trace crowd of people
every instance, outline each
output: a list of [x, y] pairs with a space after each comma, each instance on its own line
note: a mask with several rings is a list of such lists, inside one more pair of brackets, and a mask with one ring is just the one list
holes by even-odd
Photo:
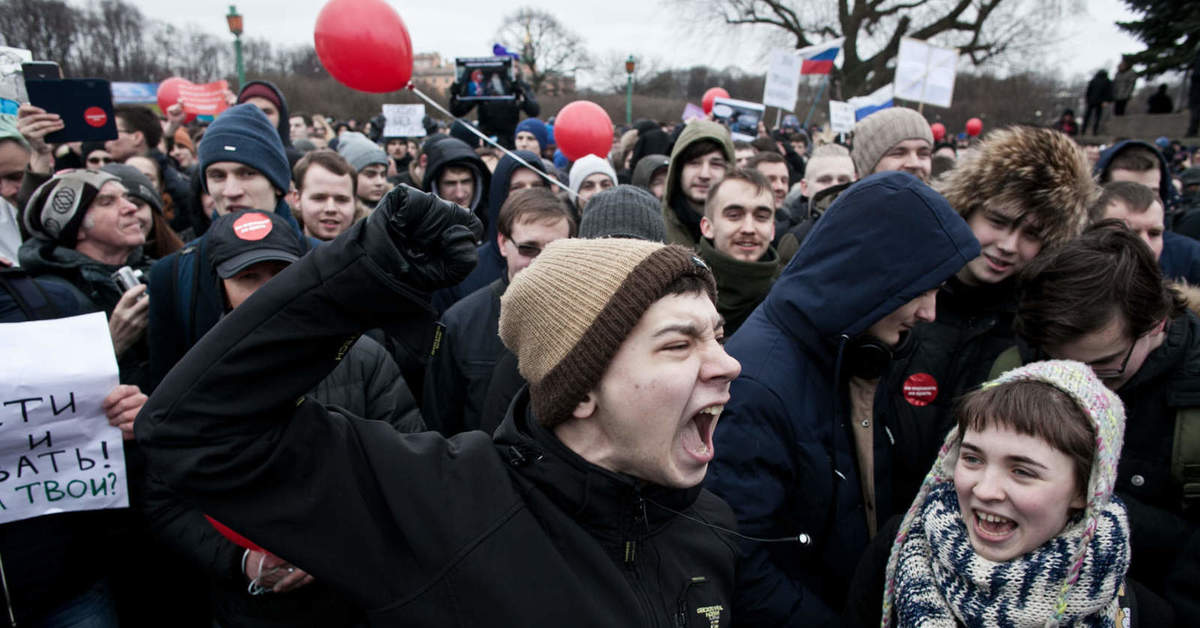
[[[913, 109], [893, 106], [862, 118], [846, 138], [818, 128], [761, 128], [754, 142], [740, 142], [711, 117], [679, 122], [644, 120], [616, 131], [611, 152], [567, 161], [528, 86], [514, 100], [478, 104], [478, 122], [427, 120], [425, 137], [388, 137], [379, 118], [360, 123], [293, 111], [274, 84], [251, 80], [211, 123], [187, 122], [182, 108], [116, 107], [117, 138], [103, 143], [47, 144], [63, 120], [28, 103], [0, 122], [0, 323], [105, 312], [121, 381], [102, 404], [110, 424], [122, 430], [130, 508], [55, 514], [0, 525], [6, 621], [18, 626], [819, 626], [1183, 626], [1200, 621], [1200, 305], [1200, 147], [1132, 138], [1085, 148], [1060, 128], [1006, 126], [964, 143], [935, 141], [928, 119]], [[126, 289], [112, 279], [125, 266], [143, 279]], [[473, 108], [451, 100], [456, 116]]]

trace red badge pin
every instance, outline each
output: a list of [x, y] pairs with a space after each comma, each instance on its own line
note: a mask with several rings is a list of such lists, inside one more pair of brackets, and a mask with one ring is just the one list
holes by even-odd
[[268, 217], [255, 213], [251, 213], [243, 216], [234, 221], [233, 227], [236, 236], [240, 239], [248, 241], [256, 241], [261, 240], [267, 236], [271, 231], [273, 227], [273, 223]]
[[84, 115], [84, 119], [87, 124], [96, 128], [102, 127], [106, 124], [108, 117], [104, 110], [100, 107], [96, 106], [85, 108]]
[[903, 394], [908, 403], [917, 407], [923, 407], [934, 401], [938, 394], [938, 384], [932, 376], [926, 373], [915, 373], [907, 378], [904, 383], [902, 389]]

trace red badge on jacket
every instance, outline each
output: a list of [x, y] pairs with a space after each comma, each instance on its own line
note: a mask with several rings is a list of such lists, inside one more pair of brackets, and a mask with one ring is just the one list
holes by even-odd
[[915, 373], [906, 379], [902, 388], [903, 394], [908, 403], [917, 407], [923, 407], [934, 401], [938, 394], [938, 384], [932, 376], [926, 373]]

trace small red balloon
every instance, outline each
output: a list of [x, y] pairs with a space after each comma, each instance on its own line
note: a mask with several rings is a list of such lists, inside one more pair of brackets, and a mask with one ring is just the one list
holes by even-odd
[[411, 39], [404, 23], [395, 9], [382, 0], [330, 0], [319, 13], [314, 31], [314, 41], [316, 52], [322, 64], [336, 80], [353, 89], [373, 93], [383, 93], [399, 90], [407, 86], [412, 75], [413, 59]]
[[969, 136], [974, 137], [978, 136], [981, 132], [983, 127], [982, 121], [978, 118], [971, 118], [966, 123], [966, 131]]
[[594, 102], [580, 100], [569, 103], [559, 113], [555, 120], [554, 135], [558, 147], [568, 159], [573, 161], [589, 154], [606, 157], [611, 149], [613, 138], [613, 124], [607, 112]]
[[171, 77], [159, 83], [156, 94], [157, 102], [161, 110], [165, 113], [168, 108], [178, 102], [181, 86], [190, 84], [190, 82], [180, 77]]
[[931, 131], [935, 142], [940, 141], [944, 138], [946, 133], [946, 129], [944, 125], [940, 122], [936, 122], [931, 125]]
[[720, 87], [714, 87], [707, 90], [704, 94], [702, 100], [702, 108], [706, 114], [711, 113], [713, 108], [714, 102], [716, 98], [730, 98], [730, 94], [724, 89]]

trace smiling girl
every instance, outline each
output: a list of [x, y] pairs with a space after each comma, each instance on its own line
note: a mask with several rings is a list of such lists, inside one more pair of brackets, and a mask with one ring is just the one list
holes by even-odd
[[949, 434], [914, 503], [902, 521], [887, 563], [882, 625], [929, 626], [982, 625], [997, 626], [1122, 625], [1126, 603], [1122, 591], [1129, 559], [1129, 531], [1125, 506], [1111, 496], [1125, 428], [1123, 404], [1082, 363], [1048, 360], [1013, 370], [963, 398], [957, 414], [958, 426]]

